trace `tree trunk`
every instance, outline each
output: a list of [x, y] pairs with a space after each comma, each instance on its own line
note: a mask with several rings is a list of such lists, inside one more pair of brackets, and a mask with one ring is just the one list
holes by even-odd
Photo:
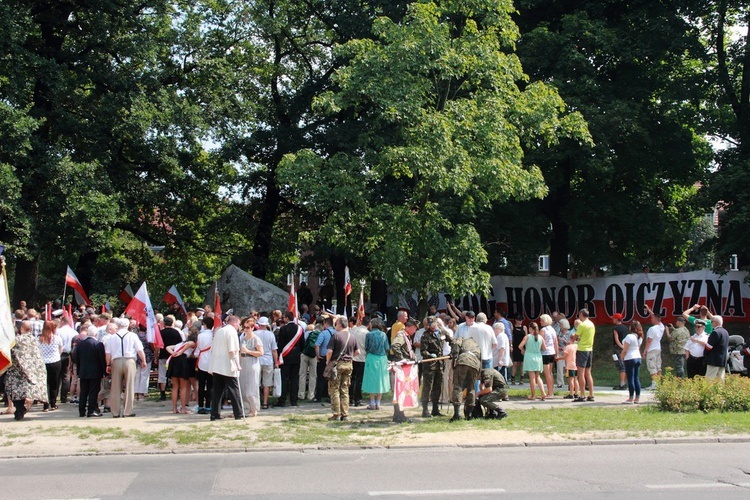
[[99, 252], [87, 252], [79, 256], [79, 258], [75, 270], [76, 275], [87, 293], [89, 297], [92, 289], [92, 280], [94, 272], [94, 267], [98, 258]]
[[30, 261], [21, 257], [16, 258], [14, 289], [13, 287], [13, 306], [16, 308], [20, 306], [20, 301], [25, 300], [30, 307], [36, 303], [37, 295], [37, 283], [39, 271], [39, 264], [40, 258], [38, 254]]
[[569, 240], [570, 226], [564, 215], [571, 198], [570, 190], [572, 170], [571, 160], [567, 158], [559, 164], [560, 174], [560, 180], [558, 185], [550, 188], [550, 192], [543, 202], [543, 209], [552, 226], [552, 233], [550, 239], [549, 270], [550, 276], [567, 278], [568, 270]]
[[280, 192], [276, 184], [275, 170], [270, 169], [266, 184], [266, 191], [265, 202], [259, 219], [258, 228], [255, 237], [252, 252], [252, 274], [259, 279], [265, 279], [267, 275], [271, 249], [271, 245], [274, 225], [278, 215], [278, 207], [281, 199]]

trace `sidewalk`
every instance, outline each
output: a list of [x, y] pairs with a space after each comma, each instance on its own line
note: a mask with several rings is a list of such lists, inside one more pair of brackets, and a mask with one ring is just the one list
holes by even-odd
[[[392, 404], [384, 404], [380, 411], [370, 411], [364, 406], [350, 408], [349, 422], [329, 423], [330, 405], [304, 401], [297, 407], [271, 408], [260, 412], [258, 417], [235, 421], [230, 410], [222, 410], [225, 420], [210, 423], [208, 415], [177, 415], [172, 413], [170, 401], [144, 401], [136, 403], [134, 418], [113, 418], [109, 413], [100, 418], [79, 418], [77, 405], [59, 404], [59, 411], [41, 413], [41, 405], [34, 406], [22, 422], [15, 422], [12, 415], [0, 415], [0, 458], [39, 456], [56, 456], [92, 454], [167, 453], [190, 453], [200, 451], [248, 451], [344, 447], [467, 446], [532, 446], [560, 444], [591, 444], [592, 440], [633, 440], [632, 436], [610, 432], [602, 435], [588, 433], [585, 442], [565, 435], [554, 435], [507, 429], [502, 422], [460, 423], [454, 428], [433, 428], [428, 432], [415, 432], [415, 426], [391, 424]], [[523, 397], [515, 397], [501, 405], [512, 417], [514, 413], [532, 409], [559, 409], [577, 407], [609, 407], [636, 408], [620, 404], [627, 398], [627, 391], [615, 391], [610, 388], [596, 387], [594, 402], [576, 403], [558, 396], [544, 401], [530, 401]], [[310, 442], [290, 439], [289, 435], [308, 432], [312, 434]], [[407, 415], [419, 425], [421, 409], [407, 409]], [[642, 404], [653, 404], [653, 391], [644, 391], [641, 396]], [[451, 405], [442, 405], [443, 414], [452, 415]], [[440, 421], [447, 422], [448, 418], [443, 416]], [[738, 436], [730, 436], [735, 442]]]

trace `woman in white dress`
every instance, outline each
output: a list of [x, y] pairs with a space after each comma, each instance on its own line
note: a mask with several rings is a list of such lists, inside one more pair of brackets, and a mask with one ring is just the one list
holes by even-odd
[[245, 413], [252, 417], [256, 416], [260, 406], [260, 396], [259, 392], [260, 380], [260, 368], [259, 359], [263, 354], [263, 344], [261, 339], [254, 332], [254, 322], [252, 318], [246, 318], [242, 320], [242, 333], [240, 336], [240, 361], [241, 369], [239, 379], [242, 398]]

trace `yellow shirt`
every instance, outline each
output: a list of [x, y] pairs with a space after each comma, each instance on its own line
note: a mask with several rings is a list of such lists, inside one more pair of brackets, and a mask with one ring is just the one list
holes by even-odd
[[586, 319], [577, 327], [576, 332], [579, 338], [578, 343], [578, 351], [583, 352], [589, 352], [593, 350], [594, 339], [595, 335], [595, 327], [593, 323], [590, 319]]
[[400, 331], [404, 329], [405, 325], [399, 321], [397, 321], [392, 325], [390, 335], [391, 343], [392, 343], [396, 336]]

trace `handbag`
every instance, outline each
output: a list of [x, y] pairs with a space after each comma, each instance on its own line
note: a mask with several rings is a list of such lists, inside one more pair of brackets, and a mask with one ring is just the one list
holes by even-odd
[[281, 372], [280, 368], [274, 368], [273, 375], [273, 386], [272, 397], [280, 397], [282, 392], [282, 387]]
[[336, 360], [328, 363], [325, 367], [323, 373], [323, 377], [330, 380], [334, 380], [338, 377], [337, 364], [340, 360], [346, 348], [350, 339], [350, 333], [351, 332], [347, 331], [347, 339], [340, 353]]

